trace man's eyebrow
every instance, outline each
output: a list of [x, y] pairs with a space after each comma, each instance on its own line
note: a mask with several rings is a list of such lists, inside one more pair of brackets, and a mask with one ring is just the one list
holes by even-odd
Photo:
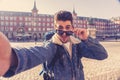
[[70, 25], [65, 25], [68, 26], [72, 26]]
[[57, 26], [60, 27], [64, 27], [61, 25]]

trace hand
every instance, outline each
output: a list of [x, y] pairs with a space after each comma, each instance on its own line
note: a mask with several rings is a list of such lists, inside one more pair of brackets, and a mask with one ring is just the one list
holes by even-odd
[[74, 28], [74, 30], [73, 31], [76, 36], [82, 40], [86, 40], [88, 37], [87, 29], [79, 28]]
[[4, 34], [0, 32], [0, 76], [4, 75], [9, 68], [10, 67], [11, 59], [11, 47], [9, 42], [7, 38]]

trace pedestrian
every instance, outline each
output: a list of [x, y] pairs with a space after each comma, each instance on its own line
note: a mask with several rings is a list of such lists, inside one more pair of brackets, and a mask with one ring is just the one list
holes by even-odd
[[[48, 63], [52, 65], [52, 67], [51, 69], [53, 73], [53, 79], [56, 80], [84, 80], [84, 75], [83, 66], [81, 62], [81, 58], [83, 57], [100, 60], [106, 59], [108, 56], [108, 55], [105, 49], [96, 39], [92, 39], [87, 33], [87, 30], [82, 28], [74, 28], [73, 25], [73, 18], [71, 13], [72, 12], [60, 10], [62, 11], [58, 11], [54, 16], [54, 26], [55, 34], [53, 35], [51, 40], [44, 42], [45, 43], [41, 46], [36, 46], [29, 48], [13, 48], [11, 47], [9, 42], [5, 36], [1, 33], [0, 36], [0, 70], [0, 75], [5, 77], [9, 77], [34, 67], [47, 61]], [[76, 36], [75, 38], [73, 35], [73, 34]], [[56, 56], [57, 58], [57, 59], [55, 58]]]
[[34, 38], [35, 44], [37, 44], [37, 39], [38, 41], [37, 37]]

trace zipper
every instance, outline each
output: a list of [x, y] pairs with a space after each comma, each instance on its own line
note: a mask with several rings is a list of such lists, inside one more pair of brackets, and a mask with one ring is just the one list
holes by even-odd
[[[71, 68], [71, 72], [72, 72], [72, 80], [75, 80], [75, 73], [73, 68], [74, 66], [73, 66], [73, 54], [71, 59], [68, 51], [66, 50], [66, 48], [63, 46], [64, 49], [69, 59], [70, 60], [71, 66], [72, 68]], [[72, 50], [72, 51], [74, 51]], [[72, 53], [73, 53], [73, 52]]]

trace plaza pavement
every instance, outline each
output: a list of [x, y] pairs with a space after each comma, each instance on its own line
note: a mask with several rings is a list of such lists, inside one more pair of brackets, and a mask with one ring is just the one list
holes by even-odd
[[[107, 59], [101, 61], [97, 60], [90, 59], [84, 58], [82, 58], [82, 61], [84, 66], [85, 80], [120, 80], [120, 43], [119, 41], [115, 42], [111, 41], [113, 42], [100, 42], [106, 49], [108, 53], [108, 55], [109, 55]], [[41, 66], [41, 65], [38, 66], [31, 69], [20, 73], [10, 78], [2, 78], [1, 76], [0, 80], [43, 80], [41, 76], [39, 76], [39, 73], [42, 67]], [[12, 46], [30, 46], [30, 45], [34, 46], [36, 44], [34, 43], [11, 43]], [[37, 43], [36, 45], [41, 45], [41, 43]]]

